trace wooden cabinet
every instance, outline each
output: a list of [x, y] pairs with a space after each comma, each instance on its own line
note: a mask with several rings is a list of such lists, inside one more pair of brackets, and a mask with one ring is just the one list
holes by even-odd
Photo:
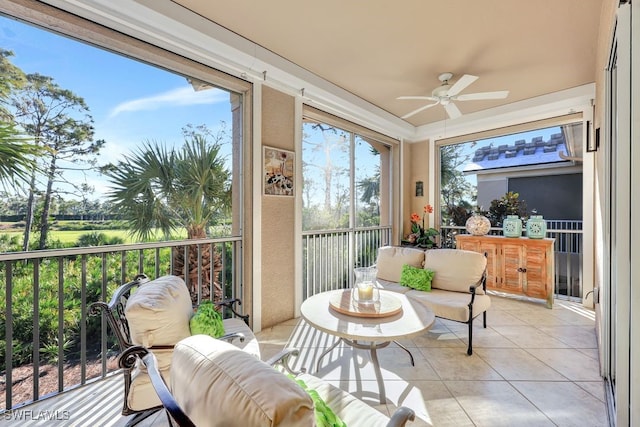
[[498, 291], [523, 295], [534, 298], [546, 299], [548, 309], [552, 307], [554, 292], [554, 239], [549, 238], [541, 239], [515, 238], [508, 238], [501, 236], [487, 236], [457, 235], [456, 240], [456, 248], [483, 253], [487, 254], [487, 288]]

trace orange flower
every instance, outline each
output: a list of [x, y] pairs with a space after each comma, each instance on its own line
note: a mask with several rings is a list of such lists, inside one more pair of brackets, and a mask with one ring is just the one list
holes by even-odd
[[429, 213], [429, 214], [433, 213], [433, 207], [429, 204], [428, 204], [424, 206], [424, 211], [425, 213]]
[[409, 219], [413, 222], [417, 222], [416, 223], [420, 221], [422, 219], [416, 213], [412, 213], [411, 215], [411, 219]]

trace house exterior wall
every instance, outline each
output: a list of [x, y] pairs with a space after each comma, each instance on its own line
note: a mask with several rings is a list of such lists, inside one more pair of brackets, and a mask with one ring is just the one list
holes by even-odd
[[535, 210], [547, 219], [568, 220], [582, 220], [582, 173], [574, 174], [548, 175], [536, 177], [513, 177], [508, 180], [508, 191], [520, 193], [520, 199], [526, 201], [528, 214]]

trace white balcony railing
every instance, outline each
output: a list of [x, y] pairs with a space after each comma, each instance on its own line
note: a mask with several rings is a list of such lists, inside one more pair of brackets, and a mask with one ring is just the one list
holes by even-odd
[[377, 249], [381, 246], [389, 245], [391, 241], [391, 226], [386, 226], [365, 228], [313, 231], [303, 232], [303, 299], [322, 291], [347, 288], [351, 286], [353, 279], [352, 268], [360, 266], [369, 266], [375, 264], [377, 256]]

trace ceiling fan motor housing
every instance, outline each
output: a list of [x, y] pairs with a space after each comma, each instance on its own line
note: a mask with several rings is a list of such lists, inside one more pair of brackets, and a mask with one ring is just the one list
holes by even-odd
[[436, 88], [432, 91], [432, 95], [433, 97], [442, 98], [446, 98], [449, 90], [451, 86], [447, 83], [444, 84]]

